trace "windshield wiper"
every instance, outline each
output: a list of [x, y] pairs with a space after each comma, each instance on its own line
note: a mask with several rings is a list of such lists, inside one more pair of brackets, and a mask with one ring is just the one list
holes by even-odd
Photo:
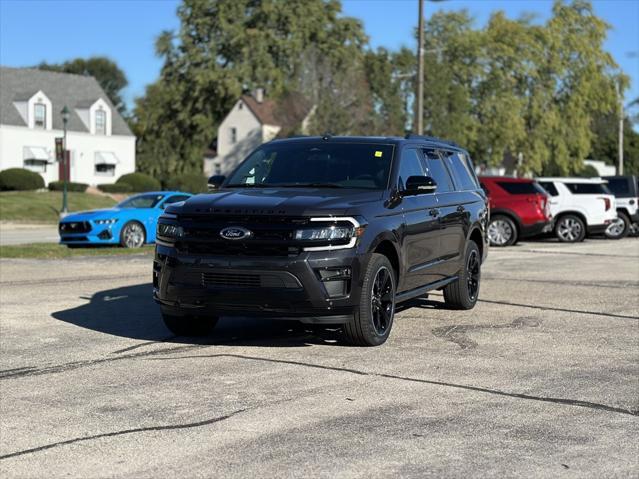
[[344, 188], [341, 185], [333, 183], [323, 183], [320, 182], [316, 183], [300, 183], [280, 184], [276, 184], [271, 186], [280, 187], [287, 187], [294, 188], [298, 187], [321, 188]]

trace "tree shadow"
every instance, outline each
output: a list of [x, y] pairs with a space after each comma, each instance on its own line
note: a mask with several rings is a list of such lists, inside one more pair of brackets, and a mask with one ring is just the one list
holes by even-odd
[[308, 325], [295, 321], [237, 317], [222, 317], [211, 336], [199, 338], [174, 336], [163, 324], [159, 306], [152, 300], [152, 283], [131, 285], [97, 292], [90, 297], [82, 297], [87, 303], [77, 307], [52, 313], [54, 318], [76, 326], [111, 335], [146, 341], [188, 344], [227, 344], [263, 347], [294, 347], [309, 346], [314, 344], [331, 345], [341, 344], [341, 331], [339, 327]]

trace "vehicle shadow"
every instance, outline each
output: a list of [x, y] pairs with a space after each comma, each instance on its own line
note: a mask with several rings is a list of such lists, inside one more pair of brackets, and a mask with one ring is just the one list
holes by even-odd
[[294, 347], [309, 346], [314, 344], [333, 345], [342, 343], [339, 327], [323, 327], [307, 325], [294, 321], [248, 318], [222, 318], [211, 335], [203, 338], [181, 337], [174, 336], [163, 324], [159, 306], [152, 300], [152, 287], [151, 282], [101, 291], [89, 297], [82, 297], [89, 302], [77, 307], [55, 312], [51, 315], [56, 319], [76, 326], [111, 335], [155, 342], [221, 345], [226, 344], [268, 347]]

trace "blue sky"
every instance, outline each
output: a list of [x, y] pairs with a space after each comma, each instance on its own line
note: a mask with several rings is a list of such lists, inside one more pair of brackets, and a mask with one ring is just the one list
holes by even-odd
[[[144, 86], [157, 78], [162, 63], [154, 54], [154, 40], [163, 29], [177, 29], [179, 25], [175, 13], [179, 0], [0, 0], [0, 64], [7, 66], [31, 66], [43, 61], [54, 63], [78, 57], [105, 55], [116, 61], [125, 72], [131, 84], [124, 93], [128, 103], [144, 92]], [[392, 49], [405, 45], [414, 48], [412, 32], [416, 24], [417, 0], [342, 0], [345, 15], [355, 16], [362, 20], [373, 47], [382, 46]], [[612, 27], [605, 45], [622, 69], [632, 78], [632, 86], [626, 97], [628, 101], [639, 96], [639, 0], [594, 0], [596, 14], [603, 17]], [[551, 14], [552, 0], [450, 0], [442, 3], [425, 3], [426, 17], [440, 9], [451, 10], [468, 9], [481, 26], [494, 10], [504, 10], [509, 17], [516, 18], [525, 13], [535, 13], [541, 22]]]

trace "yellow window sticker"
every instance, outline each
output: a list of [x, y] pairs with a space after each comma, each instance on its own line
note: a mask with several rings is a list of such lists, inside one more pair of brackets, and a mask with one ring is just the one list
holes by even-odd
[[382, 156], [382, 151], [375, 151], [375, 157], [381, 158]]

